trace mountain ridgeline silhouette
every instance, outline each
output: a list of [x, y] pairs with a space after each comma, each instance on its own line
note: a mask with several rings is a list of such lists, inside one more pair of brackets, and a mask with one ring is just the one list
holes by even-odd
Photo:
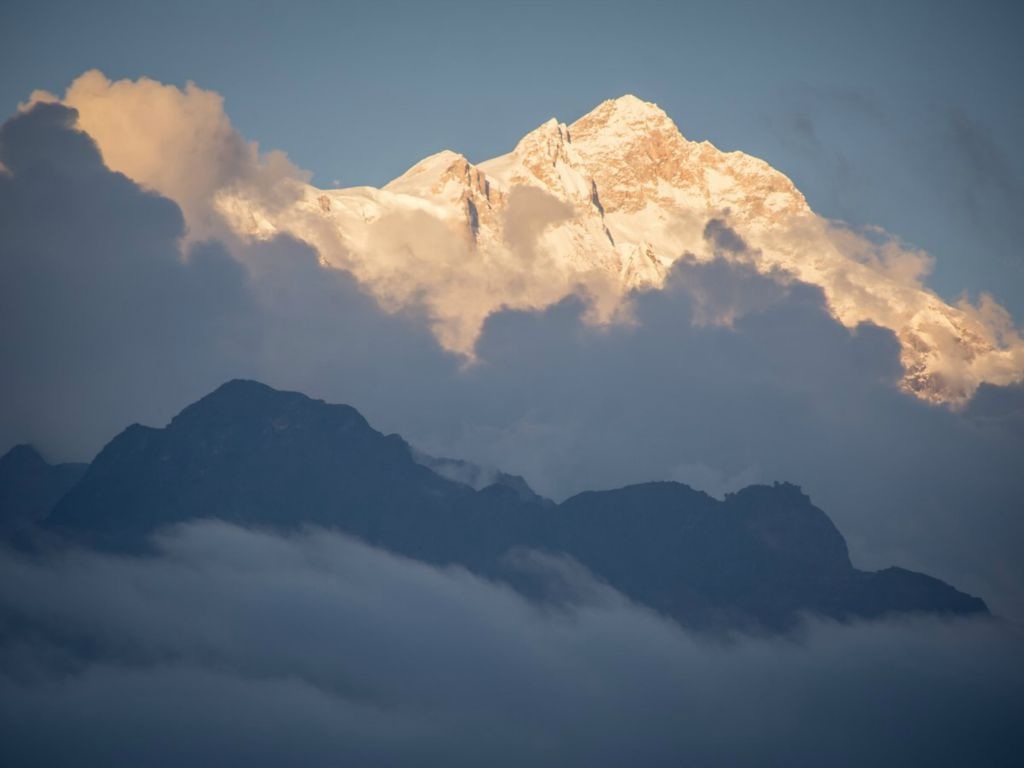
[[16, 446], [0, 458], [0, 531], [6, 536], [13, 534], [43, 519], [60, 498], [83, 477], [88, 465], [77, 463], [49, 465], [32, 446], [22, 444]]
[[677, 482], [653, 482], [607, 491], [584, 492], [558, 504], [535, 495], [519, 477], [492, 472], [495, 483], [478, 488], [457, 479], [467, 463], [419, 456], [401, 437], [376, 432], [357, 411], [251, 381], [233, 380], [182, 411], [163, 430], [133, 424], [110, 442], [38, 525], [44, 533], [99, 548], [146, 553], [152, 533], [163, 526], [204, 517], [285, 530], [311, 524], [338, 530], [401, 555], [437, 565], [458, 565], [489, 578], [502, 579], [527, 592], [537, 586], [517, 568], [515, 553], [530, 550], [571, 558], [623, 594], [694, 629], [760, 629], [779, 632], [794, 626], [805, 613], [844, 620], [907, 612], [958, 614], [987, 613], [985, 603], [934, 578], [898, 568], [866, 573], [851, 566], [845, 541], [828, 517], [794, 484], [754, 485], [719, 500]]

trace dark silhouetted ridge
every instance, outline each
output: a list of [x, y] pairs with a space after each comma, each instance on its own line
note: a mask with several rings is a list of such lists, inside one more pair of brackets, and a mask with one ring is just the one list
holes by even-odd
[[520, 477], [483, 472], [470, 463], [419, 456], [399, 436], [377, 433], [354, 408], [311, 399], [299, 393], [278, 391], [257, 382], [236, 379], [186, 408], [163, 429], [131, 425], [104, 448], [79, 483], [58, 502], [45, 524], [48, 530], [96, 546], [126, 550], [144, 549], [152, 532], [162, 526], [202, 517], [287, 529], [310, 523], [337, 529], [389, 550], [433, 564], [459, 564], [479, 574], [523, 584], [510, 565], [509, 553], [526, 548], [571, 557], [627, 596], [694, 628], [747, 628], [786, 629], [810, 612], [841, 619], [878, 616], [894, 612], [983, 613], [985, 604], [936, 579], [896, 568], [869, 574], [852, 567], [844, 539], [829, 519], [796, 485], [784, 484], [750, 486], [720, 501], [680, 483], [652, 482], [613, 490], [584, 492], [556, 505], [534, 494]]
[[72, 463], [52, 465], [46, 462], [31, 445], [16, 445], [0, 459], [0, 533], [7, 537], [44, 518], [58, 501], [85, 473], [88, 465]]

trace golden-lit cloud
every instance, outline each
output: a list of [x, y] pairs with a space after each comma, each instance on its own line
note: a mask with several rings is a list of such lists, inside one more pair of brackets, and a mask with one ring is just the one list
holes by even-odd
[[[295, 167], [282, 152], [260, 153], [257, 143], [246, 141], [230, 123], [221, 94], [201, 88], [189, 81], [183, 89], [147, 78], [112, 81], [97, 70], [89, 70], [72, 82], [60, 101], [77, 110], [79, 127], [95, 139], [107, 166], [177, 202], [185, 214], [190, 237], [198, 239], [223, 232], [222, 221], [213, 208], [214, 196], [229, 189], [270, 205], [289, 200], [294, 193], [293, 183], [305, 181], [309, 176]], [[30, 102], [55, 100], [54, 95], [36, 91]]]
[[[481, 248], [440, 203], [402, 193], [411, 210], [396, 210], [390, 190], [321, 192], [306, 213], [285, 206], [274, 222], [303, 225], [316, 249], [286, 234], [188, 243], [180, 206], [105, 168], [92, 138], [76, 128], [77, 113], [58, 105], [38, 105], [0, 127], [0, 159], [11, 173], [0, 177], [0, 218], [5, 258], [0, 259], [1, 399], [7, 406], [0, 443], [34, 442], [54, 458], [87, 459], [126, 423], [163, 424], [175, 411], [228, 378], [242, 376], [356, 406], [384, 430], [399, 432], [431, 455], [467, 457], [525, 476], [541, 492], [557, 499], [587, 489], [677, 477], [724, 493], [736, 483], [786, 478], [802, 484], [848, 534], [856, 562], [880, 568], [894, 561], [937, 574], [991, 599], [997, 610], [1020, 603], [1022, 389], [986, 387], [961, 411], [924, 406], [894, 389], [903, 374], [895, 334], [875, 326], [843, 327], [821, 289], [770, 266], [773, 252], [755, 230], [732, 213], [677, 226], [672, 236], [693, 243], [693, 254], [666, 268], [662, 288], [623, 294], [621, 274], [559, 259], [565, 237], [585, 235], [581, 201], [568, 208], [549, 192], [512, 187], [503, 206], [480, 212], [481, 227], [519, 228], [517, 247]], [[875, 264], [865, 288], [855, 268], [832, 296], [854, 296], [853, 310], [896, 320]], [[629, 316], [596, 317], [573, 284], [603, 276], [611, 299], [628, 303]], [[935, 369], [950, 377], [966, 372], [957, 336], [945, 337], [932, 330]], [[987, 333], [1005, 344], [1017, 334], [1005, 310], [985, 298], [973, 309]], [[897, 285], [916, 301], [930, 295], [906, 282], [912, 263], [897, 265]], [[474, 341], [475, 366], [440, 347], [436, 339], [451, 347]], [[806, 237], [834, 237], [850, 253], [849, 232], [832, 225]], [[492, 311], [529, 302], [545, 305], [541, 311]], [[348, 204], [351, 229], [328, 216]], [[933, 318], [955, 309], [937, 300]], [[467, 337], [444, 335], [464, 327]]]
[[[782, 282], [795, 279], [821, 287], [833, 316], [852, 330], [865, 321], [891, 330], [901, 342], [905, 389], [931, 401], [962, 403], [983, 383], [1006, 384], [1020, 381], [1024, 372], [1024, 341], [1009, 315], [989, 296], [949, 304], [926, 286], [933, 257], [879, 230], [858, 231], [816, 215], [789, 179], [759, 159], [685, 139], [663, 110], [630, 96], [607, 102], [568, 127], [551, 120], [526, 136], [511, 153], [476, 165], [450, 150], [429, 157], [383, 188], [318, 189], [279, 152], [262, 153], [232, 126], [220, 95], [189, 83], [183, 89], [148, 79], [112, 81], [92, 70], [73, 81], [62, 100], [79, 111], [79, 125], [97, 141], [107, 165], [180, 204], [192, 239], [217, 234], [256, 240], [287, 234], [313, 245], [325, 265], [347, 270], [390, 312], [412, 307], [424, 310], [436, 336], [446, 348], [471, 358], [486, 317], [503, 308], [543, 309], [576, 292], [590, 296], [592, 322], [628, 321], [632, 292], [661, 288], [672, 265], [681, 258], [744, 263]], [[744, 310], [733, 296], [721, 307], [692, 287], [702, 322], [733, 322]]]

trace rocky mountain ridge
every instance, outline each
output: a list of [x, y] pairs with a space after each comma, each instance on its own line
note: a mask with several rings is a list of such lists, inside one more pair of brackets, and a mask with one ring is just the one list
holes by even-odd
[[895, 568], [866, 573], [852, 566], [844, 539], [826, 515], [795, 486], [784, 483], [748, 487], [720, 501], [678, 482], [653, 482], [607, 491], [588, 491], [556, 504], [533, 494], [521, 478], [493, 474], [496, 483], [470, 485], [453, 478], [452, 470], [466, 471], [465, 463], [437, 459], [440, 475], [399, 436], [379, 434], [351, 407], [326, 403], [250, 381], [232, 381], [185, 409], [161, 430], [134, 424], [112, 440], [33, 532], [47, 548], [66, 540], [89, 546], [145, 555], [154, 532], [164, 527], [204, 517], [287, 531], [311, 525], [339, 530], [381, 548], [435, 565], [462, 567], [535, 595], [550, 590], [551, 568], [536, 570], [537, 563], [579, 565], [626, 596], [694, 629], [787, 631], [809, 614], [846, 620], [900, 613], [970, 614], [987, 612], [984, 602], [929, 576]]

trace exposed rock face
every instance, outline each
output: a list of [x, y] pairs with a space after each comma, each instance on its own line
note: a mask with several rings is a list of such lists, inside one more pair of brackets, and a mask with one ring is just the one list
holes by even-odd
[[240, 524], [290, 528], [313, 524], [339, 529], [370, 543], [432, 564], [459, 565], [489, 577], [507, 580], [525, 591], [543, 590], [516, 562], [524, 551], [570, 557], [631, 598], [696, 629], [788, 629], [807, 612], [843, 619], [899, 612], [985, 613], [985, 603], [931, 577], [897, 569], [868, 573], [852, 568], [844, 540], [827, 516], [793, 485], [751, 486], [720, 501], [679, 483], [648, 483], [611, 491], [582, 493], [557, 505], [534, 494], [521, 478], [494, 473], [488, 486], [479, 469], [458, 461], [418, 457], [400, 437], [377, 433], [354, 409], [275, 390], [255, 382], [234, 381], [185, 409], [164, 430], [132, 425], [105, 447], [79, 484], [62, 499], [45, 523], [48, 531], [99, 546], [131, 550], [145, 548], [148, 536], [161, 526], [201, 517], [217, 517]]
[[[582, 288], [594, 298], [594, 321], [610, 321], [629, 290], [661, 288], [671, 265], [682, 257], [742, 261], [779, 280], [796, 279], [822, 287], [834, 317], [850, 329], [866, 321], [892, 330], [901, 342], [905, 389], [927, 400], [956, 403], [965, 400], [982, 382], [1005, 384], [1020, 380], [1024, 371], [1024, 343], [1004, 310], [989, 299], [951, 306], [921, 284], [931, 257], [876, 233], [860, 234], [815, 215], [790, 179], [764, 162], [741, 152], [722, 152], [709, 143], [688, 141], [660, 108], [629, 95], [605, 102], [569, 126], [552, 119], [525, 136], [510, 153], [478, 164], [447, 150], [427, 158], [382, 188], [319, 189], [303, 184], [294, 203], [273, 209], [240, 191], [220, 195], [218, 207], [238, 233], [261, 238], [286, 231], [318, 248], [323, 263], [350, 270], [387, 308], [426, 304], [439, 340], [448, 348], [471, 355], [485, 317], [500, 308], [543, 308]], [[724, 248], [704, 235], [709, 221], [723, 222], [743, 248]]]

